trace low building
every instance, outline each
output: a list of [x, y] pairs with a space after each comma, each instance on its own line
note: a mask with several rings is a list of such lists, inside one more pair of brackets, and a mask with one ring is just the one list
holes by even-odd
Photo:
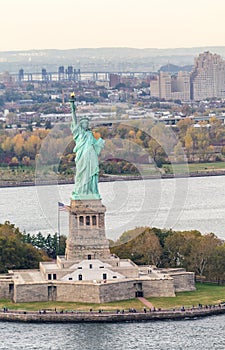
[[120, 259], [116, 256], [111, 254], [109, 248], [109, 243], [105, 235], [105, 214], [106, 208], [102, 205], [101, 200], [87, 200], [79, 201], [71, 200], [71, 204], [68, 208], [69, 218], [69, 233], [66, 245], [66, 251], [65, 256], [58, 256], [56, 261], [52, 262], [41, 262], [38, 270], [17, 270], [11, 271], [6, 275], [0, 276], [0, 298], [10, 298], [15, 302], [62, 301], [75, 302], [99, 303], [131, 299], [137, 297], [155, 297], [159, 296], [174, 297], [177, 291], [191, 291], [195, 290], [194, 273], [185, 271], [184, 269], [159, 269], [153, 266], [138, 266], [128, 259]]

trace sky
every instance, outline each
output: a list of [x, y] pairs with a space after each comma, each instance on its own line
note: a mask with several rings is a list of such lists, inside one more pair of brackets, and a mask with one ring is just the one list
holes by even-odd
[[0, 0], [0, 51], [40, 49], [65, 49], [111, 47], [156, 48], [169, 48], [205, 46], [225, 46], [225, 40], [225, 0], [219, 0]]

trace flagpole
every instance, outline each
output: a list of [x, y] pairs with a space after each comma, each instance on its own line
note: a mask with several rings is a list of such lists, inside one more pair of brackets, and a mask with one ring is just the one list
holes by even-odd
[[57, 246], [58, 250], [57, 248], [58, 252], [59, 254], [59, 250], [60, 238], [60, 216], [59, 203], [58, 204], [58, 242]]
[[59, 202], [58, 203], [58, 236], [57, 239], [58, 243], [57, 247], [59, 252], [60, 248], [60, 240], [61, 236], [60, 229], [60, 211], [65, 211], [67, 210], [67, 206], [64, 205], [66, 204]]

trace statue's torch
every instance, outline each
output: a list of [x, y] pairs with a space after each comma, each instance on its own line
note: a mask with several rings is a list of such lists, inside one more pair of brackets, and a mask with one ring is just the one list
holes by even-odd
[[74, 119], [75, 124], [77, 124], [76, 112], [75, 99], [75, 94], [73, 91], [70, 96], [70, 100], [69, 100], [71, 108], [72, 116], [73, 121]]

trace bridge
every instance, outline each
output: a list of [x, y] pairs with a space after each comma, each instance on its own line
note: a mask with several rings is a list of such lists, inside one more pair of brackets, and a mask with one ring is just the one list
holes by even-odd
[[82, 73], [80, 69], [75, 69], [71, 66], [65, 69], [64, 66], [60, 66], [57, 71], [48, 72], [44, 67], [40, 72], [25, 72], [24, 69], [20, 69], [18, 73], [11, 74], [17, 82], [41, 82], [64, 81], [80, 81], [85, 80], [100, 81], [109, 81], [111, 75], [117, 75], [121, 77], [125, 76], [130, 78], [137, 77], [146, 77], [152, 74], [150, 71], [142, 71], [144, 72], [136, 71], [82, 71]]

